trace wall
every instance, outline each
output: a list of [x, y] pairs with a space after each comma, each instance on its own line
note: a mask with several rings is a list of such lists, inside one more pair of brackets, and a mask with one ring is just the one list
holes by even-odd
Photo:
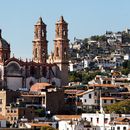
[[7, 77], [7, 87], [12, 90], [15, 90], [13, 91], [20, 89], [18, 88], [22, 87], [22, 77]]

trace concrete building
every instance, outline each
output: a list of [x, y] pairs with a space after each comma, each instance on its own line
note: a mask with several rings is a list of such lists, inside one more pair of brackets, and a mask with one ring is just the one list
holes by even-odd
[[64, 102], [64, 94], [63, 90], [55, 87], [50, 84], [46, 83], [37, 83], [35, 84], [31, 87], [30, 92], [22, 93], [21, 97], [25, 100], [23, 101], [26, 105], [26, 106], [30, 107], [29, 106], [40, 108], [42, 108], [46, 111], [44, 112], [50, 112], [52, 114], [56, 114], [61, 113], [63, 112]]
[[33, 107], [19, 106], [6, 106], [6, 118], [9, 123], [14, 125], [18, 123], [20, 119], [24, 118], [29, 120], [33, 120], [35, 115], [35, 112]]
[[19, 92], [17, 92], [9, 90], [4, 90], [0, 91], [0, 114], [4, 116], [6, 115], [6, 106], [11, 104], [12, 103], [16, 103], [17, 98], [20, 96]]
[[0, 128], [6, 128], [7, 126], [7, 121], [5, 117], [1, 115], [0, 116]]

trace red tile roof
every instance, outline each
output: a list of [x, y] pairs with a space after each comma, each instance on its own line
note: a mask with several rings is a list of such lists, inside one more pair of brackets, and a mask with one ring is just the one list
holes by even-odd
[[67, 94], [77, 94], [85, 91], [83, 90], [79, 90], [73, 89], [75, 90], [65, 90], [64, 93]]
[[43, 82], [45, 83], [36, 83], [33, 85], [32, 86], [30, 89], [30, 91], [37, 91], [48, 88], [53, 88], [53, 86], [51, 84], [47, 83]]
[[50, 126], [48, 123], [30, 123], [28, 124], [32, 126], [32, 127], [36, 126], [37, 127]]
[[89, 87], [102, 87], [115, 88], [119, 86], [112, 84], [111, 84], [89, 84]]
[[56, 115], [55, 117], [59, 119], [57, 120], [67, 120], [76, 119], [80, 119], [81, 117], [81, 115]]

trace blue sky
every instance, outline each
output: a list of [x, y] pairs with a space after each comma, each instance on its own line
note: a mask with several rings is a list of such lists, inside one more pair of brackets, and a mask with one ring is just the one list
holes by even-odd
[[26, 58], [32, 58], [32, 45], [34, 26], [40, 16], [44, 19], [43, 20], [47, 25], [47, 40], [50, 42], [48, 43], [49, 49], [48, 47], [50, 53], [51, 49], [53, 52], [53, 42], [55, 34], [55, 22], [59, 19], [61, 15], [63, 15], [65, 20], [69, 23], [69, 38], [72, 42], [74, 37], [83, 39], [92, 35], [97, 35], [104, 34], [106, 30], [110, 31], [121, 31], [125, 29], [126, 27], [130, 29], [130, 0], [20, 0], [1, 0], [0, 3], [0, 27], [2, 30], [2, 34], [3, 38], [7, 40], [11, 45], [11, 53], [15, 55], [17, 58], [21, 57], [25, 59]]

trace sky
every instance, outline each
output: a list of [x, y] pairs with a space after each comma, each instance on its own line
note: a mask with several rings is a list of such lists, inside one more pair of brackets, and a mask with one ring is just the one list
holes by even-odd
[[11, 57], [14, 54], [15, 57], [20, 58], [20, 57], [24, 59], [27, 58], [32, 59], [32, 44], [34, 33], [34, 26], [37, 21], [41, 16], [43, 20], [47, 27], [47, 31], [48, 49], [49, 53], [53, 51], [54, 43], [53, 41], [55, 37], [55, 23], [60, 18], [61, 14], [68, 23], [69, 32], [69, 36], [70, 42], [73, 42], [74, 37], [81, 39], [87, 38], [93, 35], [103, 35], [106, 31], [111, 31], [115, 32], [118, 31], [122, 31], [126, 28], [130, 28], [130, 0], [0, 0], [0, 27], [2, 30], [2, 37], [10, 43], [11, 47]]

